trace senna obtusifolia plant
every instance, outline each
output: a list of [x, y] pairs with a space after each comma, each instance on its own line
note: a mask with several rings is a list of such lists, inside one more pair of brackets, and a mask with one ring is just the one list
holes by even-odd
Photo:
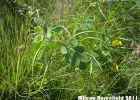
[[[86, 69], [88, 66], [90, 69], [90, 74], [92, 74], [93, 70], [92, 71], [93, 67], [101, 68], [99, 69], [101, 70], [110, 68], [110, 66], [114, 66], [117, 68], [114, 70], [118, 70], [118, 66], [116, 63], [116, 56], [120, 56], [121, 54], [118, 48], [120, 47], [117, 45], [111, 44], [111, 40], [112, 41], [108, 33], [110, 33], [110, 30], [106, 29], [103, 30], [103, 32], [93, 31], [92, 28], [93, 21], [93, 17], [88, 17], [88, 18], [84, 20], [82, 24], [80, 24], [80, 26], [73, 29], [72, 31], [68, 30], [69, 29], [75, 25], [73, 23], [69, 23], [68, 28], [61, 25], [54, 25], [50, 27], [44, 26], [39, 26], [39, 25], [34, 28], [35, 35], [34, 40], [32, 46], [32, 50], [35, 52], [34, 57], [32, 64], [32, 75], [33, 77], [34, 69], [34, 65], [35, 59], [39, 51], [44, 47], [51, 49], [57, 52], [61, 52], [65, 60], [65, 62], [70, 63], [71, 66], [75, 68], [78, 68], [82, 70]], [[89, 47], [88, 44], [83, 44], [84, 41], [92, 41], [93, 47]]]

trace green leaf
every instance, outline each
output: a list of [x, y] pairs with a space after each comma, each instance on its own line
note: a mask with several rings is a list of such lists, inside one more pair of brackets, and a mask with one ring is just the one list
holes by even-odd
[[74, 67], [78, 66], [78, 65], [80, 62], [76, 52], [73, 54], [71, 65]]
[[84, 30], [89, 30], [92, 26], [93, 21], [93, 17], [90, 17], [86, 19], [82, 25], [80, 25], [80, 29], [86, 31]]
[[74, 50], [80, 53], [83, 53], [85, 50], [86, 49], [82, 46], [78, 46], [74, 47]]
[[109, 38], [104, 35], [104, 34], [100, 34], [99, 33], [98, 38], [104, 41], [105, 41]]
[[113, 60], [111, 55], [110, 52], [107, 52], [107, 57], [110, 62], [114, 61]]
[[67, 54], [67, 48], [64, 46], [62, 46], [60, 50], [62, 54]]
[[75, 25], [75, 23], [71, 23], [66, 27], [71, 28]]
[[87, 23], [86, 24], [87, 28], [89, 29], [93, 26], [91, 24]]
[[91, 51], [90, 54], [94, 57], [96, 58], [100, 56], [95, 52]]
[[62, 27], [55, 25], [54, 24], [51, 28], [51, 30], [58, 33], [62, 31]]
[[49, 29], [47, 32], [47, 34], [45, 34], [45, 37], [51, 39], [52, 35]]
[[46, 26], [42, 27], [44, 28], [44, 32], [47, 33], [48, 31], [47, 27]]
[[86, 54], [85, 53], [81, 54], [82, 53], [77, 53], [78, 57], [79, 58], [81, 62], [86, 62], [90, 61], [90, 57]]
[[106, 58], [107, 56], [107, 58], [111, 63], [112, 61], [113, 60], [111, 55], [109, 51], [102, 51], [102, 53]]
[[78, 43], [79, 42], [75, 39], [71, 39], [69, 42], [70, 45], [72, 46], [76, 46]]
[[37, 35], [35, 36], [33, 41], [35, 42], [33, 43], [40, 43], [38, 42], [43, 41], [44, 37], [43, 35]]
[[34, 29], [35, 34], [36, 33], [40, 33], [42, 29], [41, 28], [40, 26], [35, 26]]
[[84, 70], [88, 67], [87, 66], [84, 62], [80, 62], [79, 69]]
[[122, 54], [119, 50], [115, 49], [111, 49], [111, 50], [115, 56], [122, 56]]
[[67, 62], [71, 62], [72, 60], [72, 59], [74, 52], [72, 50], [68, 50], [68, 52], [65, 56], [66, 63]]
[[113, 12], [109, 12], [108, 19], [110, 19], [114, 17], [115, 13], [115, 11], [111, 11]]
[[107, 28], [103, 29], [103, 33], [108, 34], [112, 33], [111, 32], [111, 30], [109, 29], [105, 29]]
[[87, 23], [92, 24], [93, 20], [93, 17], [90, 17], [88, 18], [83, 22]]
[[80, 29], [84, 31], [87, 31], [88, 29], [87, 24], [82, 24], [81, 26], [80, 24]]
[[35, 22], [38, 26], [42, 24], [43, 20], [40, 16], [39, 18], [37, 18], [34, 20]]
[[56, 42], [53, 42], [48, 44], [48, 48], [52, 49], [56, 49], [61, 47], [62, 45], [60, 43]]
[[44, 42], [38, 42], [40, 43], [35, 43], [33, 44], [31, 49], [35, 52], [36, 52], [42, 47], [43, 43]]

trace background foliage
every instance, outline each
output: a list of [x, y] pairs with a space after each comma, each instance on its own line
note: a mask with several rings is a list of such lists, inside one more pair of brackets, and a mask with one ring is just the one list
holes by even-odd
[[[81, 0], [77, 1], [73, 0], [46, 0], [34, 0], [30, 1], [24, 0], [20, 0], [16, 1], [12, 0], [0, 1], [0, 51], [0, 99], [36, 99], [59, 100], [76, 100], [79, 95], [83, 95], [91, 97], [95, 97], [99, 95], [104, 96], [123, 96], [127, 95], [140, 97], [139, 65], [140, 61], [139, 37], [140, 27], [139, 29], [140, 2], [136, 1], [110, 1], [104, 0], [100, 1], [90, 0]], [[135, 43], [135, 47], [130, 46], [131, 42]]]

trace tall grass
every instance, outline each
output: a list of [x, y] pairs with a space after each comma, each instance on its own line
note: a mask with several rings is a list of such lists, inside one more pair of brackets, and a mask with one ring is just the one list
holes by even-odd
[[[85, 1], [77, 2], [75, 0], [67, 1], [61, 1], [57, 0], [57, 2], [52, 1], [48, 2], [49, 6], [46, 8], [50, 10], [49, 15], [43, 16], [43, 12], [38, 15], [42, 20], [47, 19], [47, 21], [40, 25], [32, 23], [33, 19], [37, 18], [36, 15], [29, 16], [27, 15], [21, 17], [19, 14], [14, 17], [7, 9], [7, 14], [0, 17], [0, 70], [0, 99], [7, 99], [9, 100], [16, 99], [14, 100], [25, 99], [64, 100], [76, 100], [78, 95], [94, 96], [95, 97], [99, 95], [106, 96], [135, 95], [140, 96], [139, 67], [140, 60], [129, 54], [130, 52], [127, 44], [131, 42], [127, 36], [125, 31], [127, 30], [126, 26], [121, 26], [126, 24], [125, 20], [125, 16], [130, 13], [125, 13], [121, 10], [119, 8], [124, 6], [123, 2], [115, 3], [117, 4], [112, 3], [113, 6], [107, 2], [97, 2], [98, 6], [90, 5], [93, 2], [89, 1]], [[101, 70], [98, 66], [93, 65], [92, 69], [92, 73], [93, 74], [89, 73], [90, 67], [84, 70], [80, 70], [79, 68], [73, 68], [70, 63], [65, 62], [64, 54], [60, 53], [60, 48], [50, 49], [50, 45], [52, 41], [45, 39], [38, 42], [40, 43], [35, 43], [35, 37], [38, 35], [43, 34], [39, 31], [33, 33], [36, 26], [42, 27], [44, 24], [48, 27], [57, 24], [64, 30], [55, 36], [53, 42], [67, 43], [70, 39], [74, 38], [78, 39], [79, 44], [85, 47], [87, 52], [91, 50], [95, 50], [96, 51], [99, 46], [107, 51], [108, 49], [104, 48], [110, 46], [110, 42], [115, 39], [120, 39], [124, 43], [122, 47], [115, 48], [123, 53], [121, 56], [113, 56], [113, 60], [119, 63], [119, 71], [114, 71], [110, 69], [111, 66], [103, 55], [98, 51], [99, 55], [101, 55], [100, 61], [102, 64], [103, 69]], [[93, 23], [90, 29], [88, 30], [79, 31], [78, 28], [82, 26], [85, 21], [85, 19], [90, 17], [93, 16]], [[90, 32], [100, 36], [93, 38], [86, 37], [86, 34], [90, 33]], [[100, 35], [105, 34], [108, 38], [104, 40]], [[128, 8], [123, 10], [129, 10], [135, 6], [128, 5]], [[60, 8], [57, 12], [57, 7], [59, 8], [61, 4], [63, 4], [64, 10]], [[34, 2], [33, 8], [40, 6], [35, 4], [39, 2]], [[69, 12], [73, 4], [74, 7], [69, 14]], [[130, 66], [128, 65], [132, 62], [135, 62]], [[129, 24], [134, 31], [133, 26], [132, 27], [130, 22]], [[120, 14], [120, 10], [124, 14], [122, 15]], [[113, 10], [109, 11], [111, 6]], [[56, 8], [54, 10], [51, 5]], [[130, 20], [133, 24], [133, 20], [127, 19]], [[114, 14], [114, 8], [116, 12]], [[52, 14], [56, 14], [53, 17]], [[30, 27], [33, 25], [35, 27]]]

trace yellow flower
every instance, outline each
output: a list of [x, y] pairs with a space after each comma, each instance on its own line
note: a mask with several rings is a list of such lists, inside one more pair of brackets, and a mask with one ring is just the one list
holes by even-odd
[[112, 45], [122, 45], [122, 42], [118, 40], [114, 40], [113, 42], [112, 40]]
[[115, 61], [114, 63], [113, 61], [112, 69], [116, 71], [117, 69], [118, 71], [118, 66]]

